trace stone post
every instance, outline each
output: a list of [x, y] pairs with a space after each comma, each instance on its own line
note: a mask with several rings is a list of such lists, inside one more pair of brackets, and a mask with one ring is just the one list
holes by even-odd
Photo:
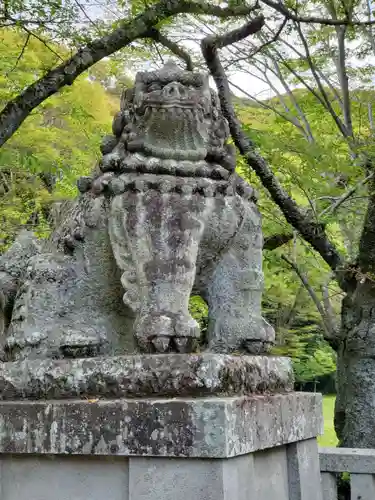
[[138, 500], [321, 500], [320, 474], [316, 438], [322, 427], [321, 397], [317, 394], [292, 392], [292, 367], [287, 359], [262, 356], [233, 356], [206, 353], [189, 355], [181, 354], [144, 355], [86, 359], [42, 360], [2, 363], [0, 370], [0, 386], [3, 400], [0, 404], [0, 496], [1, 500]]

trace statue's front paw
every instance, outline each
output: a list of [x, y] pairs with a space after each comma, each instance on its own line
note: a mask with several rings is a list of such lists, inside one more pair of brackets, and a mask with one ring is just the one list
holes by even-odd
[[243, 346], [249, 354], [258, 355], [265, 354], [269, 353], [273, 346], [275, 342], [275, 331], [273, 327], [262, 317], [261, 330], [261, 334], [259, 339], [244, 339]]
[[173, 350], [181, 353], [185, 353], [194, 352], [197, 348], [197, 342], [200, 336], [200, 328], [196, 320], [190, 316], [181, 316], [177, 318], [175, 326], [175, 330], [176, 334], [173, 339], [174, 348]]
[[135, 326], [135, 335], [141, 351], [162, 353], [167, 352], [177, 352], [186, 353], [195, 351], [200, 333], [199, 324], [190, 316], [180, 315], [176, 316], [164, 314], [157, 314], [154, 313], [141, 315]]

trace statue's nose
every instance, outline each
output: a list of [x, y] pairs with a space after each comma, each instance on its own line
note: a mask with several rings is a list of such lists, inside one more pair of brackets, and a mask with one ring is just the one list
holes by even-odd
[[168, 99], [178, 99], [186, 96], [186, 91], [185, 87], [181, 84], [177, 82], [172, 82], [168, 84], [163, 88], [163, 97], [164, 97]]

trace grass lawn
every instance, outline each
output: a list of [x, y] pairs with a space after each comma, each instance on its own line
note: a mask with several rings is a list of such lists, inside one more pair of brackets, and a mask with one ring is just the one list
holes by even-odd
[[319, 446], [326, 447], [335, 447], [337, 444], [337, 440], [334, 428], [333, 418], [334, 416], [334, 410], [335, 396], [323, 396], [323, 405], [324, 427], [324, 435], [319, 437], [318, 440]]

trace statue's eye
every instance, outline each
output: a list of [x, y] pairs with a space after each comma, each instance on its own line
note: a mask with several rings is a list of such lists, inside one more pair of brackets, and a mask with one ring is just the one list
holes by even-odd
[[155, 82], [153, 83], [151, 83], [148, 87], [148, 92], [151, 92], [156, 91], [161, 89], [161, 88], [160, 84], [159, 84]]

